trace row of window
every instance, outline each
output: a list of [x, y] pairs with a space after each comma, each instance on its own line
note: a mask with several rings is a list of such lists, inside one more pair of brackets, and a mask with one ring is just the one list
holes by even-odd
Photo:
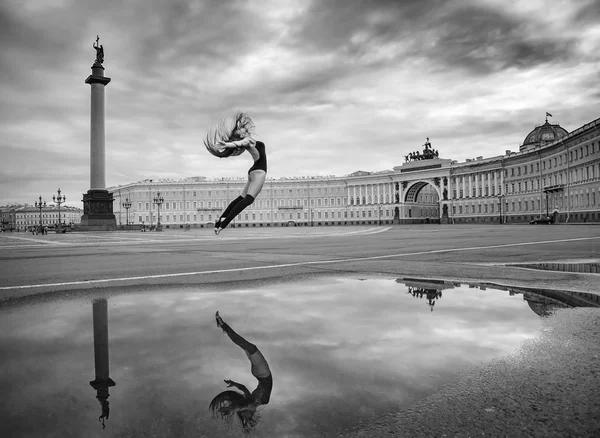
[[[569, 171], [570, 181], [574, 184], [596, 178], [600, 176], [600, 162], [597, 167], [597, 172], [595, 165], [583, 167]], [[520, 182], [505, 184], [505, 193], [519, 193], [531, 191], [536, 191], [540, 190], [539, 178]], [[566, 184], [565, 176], [567, 171], [563, 171], [542, 178], [543, 187]], [[471, 191], [473, 197], [491, 196], [495, 196], [495, 186], [488, 187], [487, 185], [484, 187], [472, 187]], [[464, 198], [465, 193], [462, 188], [456, 189], [453, 190], [453, 199], [457, 199]], [[498, 190], [498, 196], [502, 192]]]
[[[38, 217], [38, 219], [17, 220], [14, 222], [18, 225], [39, 225], [40, 222]], [[62, 218], [61, 216], [61, 222], [64, 223], [80, 223], [80, 217], [75, 220], [67, 218]], [[43, 219], [42, 221], [42, 225], [52, 225], [58, 222], [58, 220]]]
[[[186, 194], [192, 197], [211, 197], [226, 196], [239, 189], [235, 189], [227, 190], [213, 190], [184, 192], [182, 191], [172, 191], [160, 192], [163, 197], [183, 195]], [[281, 189], [270, 189], [264, 188], [263, 193], [268, 196], [283, 196], [287, 194], [289, 196], [302, 194], [307, 195], [309, 194], [309, 188]], [[327, 188], [310, 188], [310, 194], [342, 193], [342, 187], [329, 187]], [[157, 188], [157, 190], [152, 192], [142, 191], [144, 192], [134, 191], [131, 194], [131, 199], [154, 197], [161, 188]]]
[[[486, 186], [484, 187], [478, 187], [480, 188], [474, 187], [472, 189], [472, 197], [477, 197], [477, 192], [479, 193], [479, 197], [488, 196], [496, 196], [496, 187], [494, 186], [490, 187]], [[457, 197], [457, 191], [454, 187], [453, 194], [453, 199], [459, 199], [465, 198], [465, 192], [462, 187], [458, 191], [458, 198]], [[501, 195], [501, 190], [498, 186], [498, 196]]]
[[[596, 178], [600, 175], [600, 162], [598, 165], [594, 164], [588, 166], [576, 168], [569, 170], [569, 181], [574, 184], [580, 182]], [[553, 185], [566, 183], [566, 169], [543, 177], [543, 186], [555, 184]], [[530, 181], [539, 181], [539, 178]]]
[[[596, 148], [596, 142], [589, 145], [583, 146], [578, 149], [572, 150], [569, 151], [569, 163], [583, 158], [585, 152], [585, 156], [589, 156], [590, 153], [594, 153]], [[567, 153], [561, 154], [559, 156], [547, 159], [542, 161], [542, 170], [551, 169], [562, 165], [567, 163]], [[523, 165], [525, 166], [511, 167], [510, 172], [511, 176], [521, 176], [521, 167], [523, 170], [523, 174], [532, 173], [534, 172], [534, 164]], [[535, 165], [535, 171], [540, 172], [540, 165], [538, 161]], [[505, 176], [508, 176], [508, 168], [505, 171]], [[600, 150], [600, 142], [598, 145]]]
[[[546, 198], [541, 199], [520, 201], [506, 202], [504, 206], [504, 211], [538, 211], [543, 208], [546, 208]], [[495, 206], [500, 207], [500, 203], [481, 204], [466, 206], [453, 206], [453, 213], [463, 214], [463, 209], [465, 214], [488, 213], [493, 213]], [[576, 208], [581, 207], [589, 207], [596, 206], [596, 192], [570, 195], [570, 207]], [[548, 196], [548, 204], [549, 208], [561, 208], [566, 207], [566, 194], [555, 194], [557, 193]]]
[[[344, 211], [321, 211], [313, 212], [312, 219], [340, 219], [350, 217], [355, 218], [377, 217], [378, 211], [369, 210], [367, 211], [364, 210], [360, 211], [352, 211], [348, 212]], [[212, 221], [218, 217], [218, 214], [207, 213], [209, 214], [188, 214], [172, 215], [168, 214], [164, 216], [164, 223], [179, 222], [191, 222], [196, 223], [198, 219], [202, 222], [207, 221]], [[309, 211], [299, 212], [273, 212], [273, 220], [292, 220], [297, 219], [309, 220]], [[261, 213], [243, 213], [243, 220], [271, 220], [271, 212]], [[151, 219], [153, 220], [154, 216], [146, 215], [138, 215], [138, 219], [141, 224], [144, 221], [149, 223]], [[380, 210], [381, 217], [391, 217], [393, 214], [391, 210]], [[162, 214], [161, 221], [163, 221]]]
[[[347, 198], [343, 197], [332, 198], [288, 199], [259, 200], [249, 208], [263, 208], [263, 204], [269, 209], [272, 201], [273, 208], [289, 206], [304, 207], [312, 206], [310, 207], [347, 206]], [[191, 209], [218, 208], [225, 208], [228, 202], [227, 200], [216, 200], [212, 201], [173, 201], [167, 201], [162, 204], [165, 211], [172, 210], [184, 210], [184, 205], [187, 210]], [[392, 199], [388, 194], [384, 195], [382, 194], [378, 196], [363, 196], [362, 199], [356, 197], [350, 197], [350, 205], [360, 205], [386, 203], [391, 203]], [[438, 194], [421, 194], [419, 198], [419, 202], [428, 203], [433, 203], [438, 201]], [[145, 205], [145, 210], [153, 209], [155, 204], [148, 202], [138, 202], [138, 211], [142, 211]]]
[[[30, 219], [39, 221], [40, 215], [39, 213], [16, 213], [15, 218], [19, 219], [28, 220]], [[71, 219], [80, 218], [83, 213], [71, 215], [63, 214], [60, 215], [61, 219], [67, 219], [67, 218]], [[57, 214], [46, 214], [42, 213], [42, 219], [51, 219], [53, 218], [58, 219], [59, 215]]]
[[[535, 172], [540, 173], [540, 161], [519, 166], [515, 166], [504, 170], [504, 176], [508, 177], [510, 173], [511, 177], [531, 174]], [[457, 179], [460, 184], [465, 180], [478, 181], [493, 179], [493, 177], [500, 178], [500, 171], [490, 171], [477, 173], [466, 176], [453, 177], [451, 183], [456, 184]], [[586, 145], [574, 150], [569, 150], [569, 158], [570, 162], [576, 161], [596, 151], [596, 142], [590, 145]], [[567, 153], [562, 153], [558, 156], [554, 157], [542, 161], [542, 171], [547, 170], [561, 166], [567, 163]], [[600, 151], [600, 142], [597, 147]]]
[[[164, 211], [177, 209], [184, 210], [184, 205], [187, 210], [191, 209], [195, 210], [200, 209], [225, 208], [229, 201], [225, 200], [215, 200], [213, 201], [185, 201], [185, 205], [183, 201], [168, 201], [163, 204]], [[284, 207], [303, 207], [309, 207], [309, 199], [273, 199], [272, 202], [268, 199], [264, 200], [260, 199], [249, 207], [250, 208], [270, 208], [272, 203], [273, 208]], [[310, 204], [311, 207], [332, 206], [346, 206], [347, 198], [310, 198]], [[138, 202], [138, 211], [145, 209], [155, 208], [153, 203], [147, 202], [146, 203]]]

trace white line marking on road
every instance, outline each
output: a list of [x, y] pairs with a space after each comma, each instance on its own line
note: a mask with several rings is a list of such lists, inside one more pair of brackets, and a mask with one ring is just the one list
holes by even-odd
[[105, 283], [112, 282], [144, 280], [177, 277], [223, 273], [267, 269], [324, 264], [329, 264], [373, 260], [420, 255], [431, 254], [467, 251], [482, 249], [486, 249], [533, 245], [579, 241], [600, 239], [600, 237], [577, 238], [516, 243], [496, 245], [432, 250], [409, 253], [404, 253], [376, 256], [361, 257], [345, 259], [338, 259], [311, 261], [272, 265], [238, 268], [177, 273], [115, 278], [68, 282], [1, 287], [0, 290], [10, 290], [32, 288], [53, 287]]
[[[217, 240], [234, 241], [242, 240], [271, 239], [293, 239], [317, 237], [335, 237], [353, 235], [369, 235], [381, 233], [389, 230], [393, 227], [380, 228], [379, 227], [340, 233], [289, 234], [273, 235], [258, 233], [249, 235], [237, 236], [218, 236], [209, 235], [197, 237], [191, 237], [186, 235], [187, 239], [182, 238], [178, 239], [167, 238], [163, 239], [152, 239], [128, 238], [126, 237], [121, 240], [107, 240], [91, 242], [78, 242], [74, 241], [66, 242], [53, 242], [61, 245], [65, 245], [71, 247], [110, 246], [140, 244], [153, 243], [179, 243], [202, 242]], [[32, 245], [27, 246], [19, 245], [10, 245], [0, 246], [0, 249], [32, 249], [44, 247], [47, 245]], [[101, 236], [92, 236], [102, 238]], [[40, 242], [49, 243], [45, 241]], [[91, 236], [85, 236], [86, 238]], [[124, 240], [131, 239], [127, 241]]]
[[50, 244], [54, 244], [61, 245], [65, 244], [64, 242], [60, 242], [48, 240], [44, 240], [31, 238], [12, 236], [2, 236], [10, 239], [14, 239], [28, 241], [39, 243]]

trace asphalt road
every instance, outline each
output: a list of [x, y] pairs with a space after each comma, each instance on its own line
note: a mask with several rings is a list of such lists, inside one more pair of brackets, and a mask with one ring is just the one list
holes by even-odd
[[[76, 233], [41, 236], [19, 233], [0, 233], [0, 301], [53, 291], [89, 291], [103, 296], [113, 290], [156, 288], [180, 284], [213, 289], [230, 289], [248, 280], [278, 282], [299, 275], [321, 275], [434, 279], [599, 293], [600, 274], [557, 272], [526, 269], [505, 265], [526, 262], [600, 262], [600, 225], [505, 226], [422, 226], [254, 229], [249, 228], [226, 230], [218, 237], [209, 230], [168, 230], [162, 233], [119, 232], [109, 233]], [[466, 371], [453, 383], [412, 407], [360, 426], [352, 435], [359, 437], [386, 436], [597, 436], [600, 432], [600, 388], [597, 368], [600, 351], [600, 310], [580, 307], [559, 313], [557, 318], [548, 318], [546, 328], [535, 342], [526, 345], [512, 356]]]
[[600, 225], [451, 226], [424, 225], [420, 226], [281, 228], [270, 229], [258, 228], [227, 229], [217, 237], [209, 229], [150, 232], [76, 233], [35, 236], [23, 233], [0, 233], [0, 298], [7, 299], [49, 291], [134, 285], [179, 284], [201, 285], [268, 278], [287, 277], [296, 274], [382, 275], [406, 277], [485, 281], [497, 284], [544, 287], [597, 293], [597, 275], [582, 275], [560, 272], [536, 271], [503, 266], [508, 263], [543, 261], [596, 260], [600, 259]]

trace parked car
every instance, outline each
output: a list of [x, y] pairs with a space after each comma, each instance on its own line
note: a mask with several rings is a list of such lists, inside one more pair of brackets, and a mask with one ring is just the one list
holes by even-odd
[[541, 218], [542, 217], [530, 221], [530, 224], [553, 224], [554, 222], [555, 221], [551, 218], [549, 217]]

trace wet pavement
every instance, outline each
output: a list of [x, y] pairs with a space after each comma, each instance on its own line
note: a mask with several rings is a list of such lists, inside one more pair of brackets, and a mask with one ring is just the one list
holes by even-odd
[[[597, 309], [575, 309], [571, 307], [598, 307], [597, 295], [523, 288], [501, 288], [413, 278], [381, 278], [318, 277], [298, 280], [241, 283], [232, 288], [169, 286], [102, 290], [81, 295], [75, 292], [37, 296], [0, 303], [0, 387], [4, 395], [0, 404], [4, 419], [0, 424], [0, 436], [76, 436], [242, 436], [241, 428], [212, 418], [208, 409], [211, 399], [226, 389], [225, 378], [245, 384], [251, 391], [257, 386], [245, 354], [215, 325], [214, 312], [218, 310], [225, 321], [260, 349], [269, 363], [274, 382], [270, 402], [259, 409], [261, 417], [252, 435], [265, 437], [342, 436], [352, 433], [375, 437], [381, 429], [394, 430], [400, 411], [440, 393], [462, 373], [511, 358], [515, 351], [548, 337], [547, 322], [577, 310], [599, 313]], [[499, 407], [492, 404], [480, 408], [495, 411]], [[402, 414], [416, 425], [419, 419]], [[432, 411], [423, 410], [421, 420]]]

